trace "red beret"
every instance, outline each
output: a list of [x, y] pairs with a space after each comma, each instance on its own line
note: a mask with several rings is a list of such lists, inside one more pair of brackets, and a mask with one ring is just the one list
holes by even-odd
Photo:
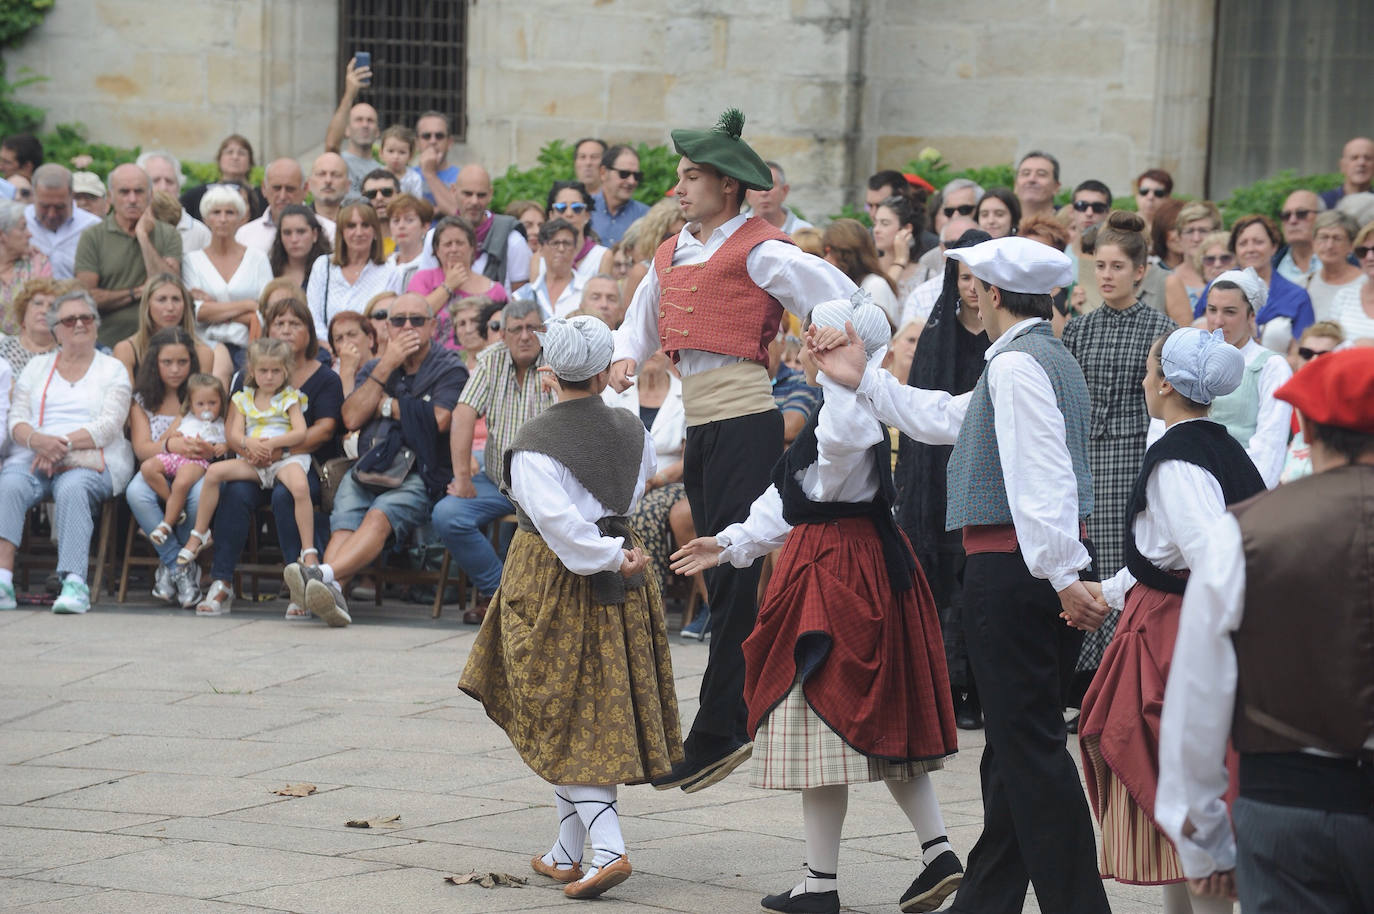
[[1374, 347], [1364, 346], [1328, 353], [1311, 360], [1274, 393], [1275, 397], [1290, 403], [1311, 421], [1324, 425], [1338, 427], [1365, 434], [1374, 434]]
[[903, 177], [910, 186], [924, 190], [928, 193], [933, 193], [936, 189], [929, 181], [914, 173], [903, 173]]

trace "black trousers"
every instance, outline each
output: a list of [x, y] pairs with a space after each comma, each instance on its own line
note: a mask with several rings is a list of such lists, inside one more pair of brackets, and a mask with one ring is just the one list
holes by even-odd
[[1233, 803], [1233, 819], [1238, 842], [1236, 880], [1244, 914], [1283, 914], [1300, 911], [1349, 914], [1374, 911], [1374, 817], [1261, 802], [1242, 796]]
[[[751, 503], [769, 487], [771, 470], [782, 452], [783, 423], [780, 411], [771, 411], [688, 427], [684, 459], [684, 484], [697, 536], [709, 536], [747, 518]], [[711, 631], [708, 664], [701, 683], [699, 708], [684, 746], [689, 757], [695, 750], [708, 753], [733, 740], [747, 740], [746, 711], [742, 696], [745, 672], [741, 645], [755, 627], [760, 567], [757, 563], [744, 570], [725, 565], [706, 572]]]
[[968, 556], [964, 577], [965, 638], [985, 715], [986, 746], [980, 763], [985, 829], [968, 856], [968, 868], [951, 911], [982, 914], [1013, 914], [1022, 910], [1028, 883], [1034, 886], [1040, 910], [1066, 914], [1110, 911], [1097, 867], [1093, 829], [1083, 787], [1067, 747], [1063, 708], [1083, 636], [1059, 618], [1059, 598], [1049, 583], [1030, 576], [1020, 551], [1008, 554], [991, 553]]

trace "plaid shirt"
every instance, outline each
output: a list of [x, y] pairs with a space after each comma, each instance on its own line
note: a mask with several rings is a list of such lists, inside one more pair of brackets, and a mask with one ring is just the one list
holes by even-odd
[[483, 459], [485, 476], [500, 486], [504, 452], [524, 422], [540, 413], [555, 402], [553, 394], [542, 387], [537, 369], [543, 353], [525, 370], [523, 385], [518, 379], [515, 365], [505, 344], [498, 342], [480, 352], [476, 369], [464, 388], [459, 403], [469, 406], [481, 417], [487, 417], [488, 439]]

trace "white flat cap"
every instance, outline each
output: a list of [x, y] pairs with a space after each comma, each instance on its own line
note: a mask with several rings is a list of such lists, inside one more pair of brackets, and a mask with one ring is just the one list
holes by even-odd
[[946, 251], [946, 257], [965, 263], [975, 277], [1006, 291], [1030, 294], [1050, 294], [1053, 289], [1068, 286], [1074, 281], [1073, 264], [1068, 256], [1045, 244], [1017, 235], [990, 240], [970, 247]]

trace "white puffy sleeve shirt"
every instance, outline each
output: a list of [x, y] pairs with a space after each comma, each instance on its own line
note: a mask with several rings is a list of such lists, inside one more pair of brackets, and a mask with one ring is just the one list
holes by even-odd
[[[545, 542], [570, 572], [584, 576], [603, 571], [619, 571], [623, 560], [624, 537], [604, 537], [596, 526], [597, 521], [614, 513], [598, 501], [576, 478], [566, 466], [548, 455], [527, 451], [518, 451], [513, 455], [511, 467], [511, 495], [535, 524]], [[647, 479], [656, 472], [657, 465], [653, 441], [646, 429], [632, 507], [642, 497]]]
[[[1274, 392], [1292, 377], [1293, 372], [1286, 359], [1280, 356], [1269, 358], [1261, 368], [1258, 383], [1259, 406], [1256, 429], [1246, 449], [1268, 488], [1276, 487], [1286, 458], [1291, 424], [1292, 405], [1274, 397]], [[1267, 350], [1251, 339], [1241, 350], [1247, 366]]]

